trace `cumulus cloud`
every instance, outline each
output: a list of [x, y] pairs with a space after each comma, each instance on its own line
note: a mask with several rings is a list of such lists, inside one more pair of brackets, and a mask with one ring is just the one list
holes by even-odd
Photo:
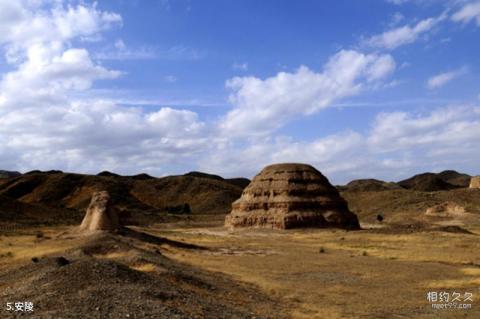
[[385, 112], [377, 115], [371, 125], [371, 129], [364, 133], [348, 131], [308, 141], [299, 141], [286, 137], [269, 138], [252, 140], [246, 145], [232, 143], [218, 148], [202, 160], [201, 165], [202, 169], [231, 176], [242, 174], [252, 176], [264, 165], [276, 162], [304, 162], [312, 164], [325, 173], [334, 183], [345, 183], [352, 179], [371, 177], [398, 180], [423, 171], [442, 170], [449, 168], [475, 173], [480, 155], [478, 151], [480, 147], [480, 107], [468, 106], [453, 106], [436, 109], [426, 113], [398, 112]]
[[339, 99], [354, 95], [386, 77], [395, 69], [395, 62], [390, 55], [365, 54], [355, 51], [342, 50], [330, 58], [324, 67], [322, 72], [317, 73], [304, 66], [292, 73], [281, 72], [274, 76], [263, 80], [255, 77], [236, 77], [227, 81], [227, 87], [232, 90], [230, 101], [234, 107], [220, 123], [221, 130], [230, 136], [263, 135], [273, 131], [284, 125], [289, 120], [299, 115], [308, 115], [327, 107]]
[[435, 89], [441, 87], [455, 79], [463, 75], [467, 72], [467, 68], [466, 67], [462, 67], [462, 68], [438, 74], [428, 79], [427, 83], [427, 87], [430, 89]]
[[[272, 163], [287, 162], [302, 162], [314, 165], [329, 175], [337, 173], [341, 175], [346, 171], [357, 167], [362, 161], [363, 156], [361, 145], [365, 144], [363, 138], [359, 133], [349, 131], [316, 139], [311, 142], [299, 141], [283, 136], [252, 140], [246, 145], [239, 145], [235, 143], [220, 147], [214, 150], [200, 161], [200, 169], [230, 176], [247, 176], [251, 177], [259, 171], [262, 167]], [[347, 160], [355, 157], [355, 161]], [[340, 157], [346, 160], [339, 161]]]
[[400, 112], [382, 113], [378, 115], [369, 138], [369, 144], [377, 150], [386, 151], [403, 150], [408, 149], [411, 151], [413, 147], [422, 147], [426, 146], [431, 148], [461, 145], [464, 143], [474, 142], [473, 136], [479, 133], [480, 123], [480, 108], [476, 107], [448, 107], [435, 110], [426, 115], [417, 115], [404, 112]]
[[442, 21], [446, 19], [446, 13], [434, 18], [428, 18], [420, 21], [413, 26], [407, 25], [395, 28], [373, 36], [363, 41], [368, 47], [387, 49], [391, 50], [407, 44], [413, 43], [418, 40], [421, 36], [426, 34]]
[[9, 62], [17, 62], [24, 58], [23, 54], [27, 52], [30, 47], [41, 44], [47, 43], [57, 47], [74, 38], [86, 36], [91, 36], [101, 31], [122, 23], [122, 19], [120, 15], [111, 12], [98, 10], [95, 4], [89, 7], [82, 5], [66, 7], [59, 2], [54, 2], [52, 7], [46, 5], [47, 1], [4, 1], [0, 3], [0, 44], [7, 44], [7, 53], [6, 57]]
[[474, 2], [468, 3], [463, 6], [460, 10], [456, 12], [452, 15], [451, 19], [456, 22], [468, 23], [472, 21], [476, 22], [477, 26], [480, 26], [480, 1], [476, 1]]
[[[12, 70], [4, 74], [0, 82], [0, 117], [2, 124], [0, 128], [0, 163], [21, 170], [58, 168], [75, 171], [94, 172], [103, 169], [114, 169], [124, 172], [136, 172], [144, 170], [159, 174], [168, 172], [168, 165], [176, 164], [195, 153], [205, 145], [205, 126], [194, 112], [164, 107], [150, 113], [138, 108], [124, 107], [109, 100], [103, 100], [87, 94], [89, 99], [78, 98], [77, 92], [84, 92], [90, 89], [96, 81], [114, 79], [121, 76], [122, 72], [97, 64], [86, 49], [75, 47], [74, 40], [92, 36], [115, 25], [120, 25], [122, 20], [117, 14], [99, 10], [95, 5], [65, 6], [59, 2], [21, 1], [15, 2], [0, 2], [0, 44], [4, 45], [6, 59]], [[117, 47], [122, 50], [122, 42], [117, 42]]]

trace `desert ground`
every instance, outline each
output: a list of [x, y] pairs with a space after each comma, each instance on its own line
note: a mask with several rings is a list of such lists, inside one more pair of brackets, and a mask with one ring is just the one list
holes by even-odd
[[[115, 233], [98, 232], [87, 236], [76, 231], [84, 213], [83, 192], [86, 186], [108, 188], [117, 177], [84, 177], [83, 185], [70, 185], [70, 190], [61, 193], [62, 205], [44, 205], [45, 186], [62, 179], [60, 175], [35, 173], [31, 176], [10, 178], [0, 188], [3, 199], [0, 239], [0, 297], [2, 301], [1, 318], [479, 318], [480, 270], [480, 189], [457, 188], [433, 191], [389, 187], [385, 189], [357, 188], [339, 187], [350, 208], [359, 218], [362, 230], [349, 231], [335, 228], [274, 230], [270, 229], [228, 229], [223, 226], [226, 212], [219, 212], [223, 207], [204, 202], [202, 207], [210, 207], [215, 213], [202, 214], [195, 201], [190, 213], [160, 213], [161, 207], [154, 207], [153, 197], [143, 190], [145, 200], [136, 204], [124, 196], [119, 200], [123, 207], [139, 209], [148, 202], [153, 204], [135, 222], [135, 211], [125, 216], [126, 226]], [[472, 293], [473, 301], [469, 309], [434, 309], [427, 297], [428, 292]], [[235, 198], [237, 189], [204, 176], [195, 176], [192, 181], [209, 192], [205, 198], [219, 198], [212, 185]], [[462, 206], [462, 210], [455, 210], [448, 214], [425, 214], [427, 208], [446, 202]], [[31, 301], [34, 306], [33, 312], [16, 312], [5, 309], [6, 302]], [[127, 192], [131, 194], [141, 188], [150, 189], [147, 183], [128, 180], [114, 185], [128, 185]], [[187, 177], [152, 182], [169, 192]], [[58, 196], [50, 190], [47, 197], [57, 200]], [[173, 207], [188, 200], [185, 194]], [[28, 184], [33, 175], [36, 185]]]

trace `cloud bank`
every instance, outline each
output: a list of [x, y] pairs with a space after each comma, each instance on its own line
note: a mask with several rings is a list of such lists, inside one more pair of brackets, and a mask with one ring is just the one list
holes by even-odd
[[[164, 107], [151, 111], [136, 107], [129, 107], [113, 100], [96, 97], [92, 89], [100, 81], [113, 81], [127, 74], [102, 64], [98, 56], [84, 47], [85, 41], [99, 38], [110, 30], [123, 27], [122, 17], [116, 13], [101, 10], [94, 4], [65, 5], [60, 2], [11, 1], [0, 3], [0, 42], [4, 59], [8, 66], [0, 81], [0, 168], [25, 171], [33, 169], [61, 169], [69, 171], [94, 173], [106, 169], [125, 174], [144, 172], [159, 176], [198, 169], [230, 176], [252, 176], [264, 165], [274, 162], [295, 161], [312, 163], [337, 182], [345, 182], [352, 178], [369, 177], [392, 179], [425, 169], [461, 168], [474, 170], [479, 160], [480, 110], [479, 106], [453, 106], [421, 112], [384, 112], [377, 115], [366, 132], [347, 130], [309, 140], [298, 140], [280, 133], [280, 129], [295, 119], [317, 113], [344, 99], [377, 89], [386, 83], [396, 70], [396, 62], [391, 54], [379, 52], [366, 53], [355, 50], [341, 50], [332, 55], [318, 71], [303, 65], [292, 72], [281, 72], [265, 78], [251, 76], [235, 77], [226, 81], [231, 109], [213, 120], [205, 121], [194, 111]], [[367, 42], [375, 49], [389, 50], [415, 41], [432, 30], [445, 16], [423, 20], [413, 25], [400, 27], [369, 38]], [[457, 70], [433, 76], [428, 82], [429, 88], [439, 88], [462, 73]], [[477, 19], [475, 8], [467, 5], [451, 17], [456, 21], [468, 22]], [[122, 55], [102, 58], [134, 58], [134, 54], [124, 43], [117, 40], [115, 47]], [[190, 56], [188, 49], [179, 47], [173, 52]]]

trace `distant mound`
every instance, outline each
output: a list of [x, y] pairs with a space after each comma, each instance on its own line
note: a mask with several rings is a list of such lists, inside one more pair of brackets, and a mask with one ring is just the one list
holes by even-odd
[[143, 173], [141, 174], [139, 174], [131, 176], [131, 178], [139, 180], [142, 180], [155, 179], [155, 177], [153, 177], [147, 174]]
[[200, 172], [196, 171], [194, 171], [184, 174], [184, 176], [191, 176], [196, 177], [213, 179], [218, 180], [224, 180], [222, 177], [217, 175]]
[[450, 190], [458, 187], [445, 181], [436, 174], [434, 173], [424, 173], [422, 174], [416, 175], [408, 179], [398, 182], [398, 184], [404, 188], [411, 190], [432, 192], [433, 191]]
[[392, 182], [387, 182], [375, 179], [357, 179], [359, 180], [354, 180], [350, 182], [342, 188], [342, 191], [355, 191], [353, 192], [362, 191], [384, 191], [388, 190], [401, 189], [400, 186]]
[[98, 172], [97, 176], [110, 177], [120, 177], [120, 175], [107, 171], [103, 171], [99, 173]]
[[53, 175], [54, 174], [62, 174], [63, 172], [59, 170], [39, 171], [41, 170], [33, 170], [26, 173], [25, 174], [25, 175], [40, 174], [40, 173], [43, 174]]
[[12, 171], [0, 170], [0, 178], [6, 178], [17, 177], [21, 175], [21, 173], [16, 171]]
[[460, 187], [468, 187], [470, 182], [471, 176], [467, 174], [460, 173], [456, 171], [452, 170], [446, 170], [437, 174], [437, 178], [438, 177], [444, 181], [452, 185]]
[[[243, 188], [227, 180], [189, 176], [171, 176], [159, 178], [154, 178], [147, 175], [125, 176], [110, 175], [103, 176], [62, 173], [51, 174], [51, 173], [38, 172], [22, 175], [14, 178], [0, 179], [0, 194], [18, 202], [28, 204], [33, 204], [75, 213], [73, 219], [78, 222], [87, 207], [94, 192], [105, 190], [110, 194], [112, 205], [119, 209], [121, 218], [128, 216], [141, 216], [142, 220], [164, 216], [168, 213], [177, 214], [225, 214], [229, 212], [232, 202], [240, 197]], [[57, 212], [57, 210], [43, 209], [47, 211]]]
[[246, 178], [231, 178], [225, 179], [222, 177], [217, 175], [200, 172], [196, 171], [192, 171], [184, 175], [185, 176], [190, 176], [203, 178], [207, 178], [226, 182], [239, 187], [244, 188], [250, 183], [250, 180]]

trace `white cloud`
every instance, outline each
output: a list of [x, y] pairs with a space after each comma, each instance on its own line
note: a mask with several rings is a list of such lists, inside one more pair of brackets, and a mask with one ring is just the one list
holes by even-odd
[[208, 54], [204, 51], [180, 45], [173, 46], [167, 49], [161, 49], [157, 47], [145, 45], [134, 47], [130, 47], [121, 40], [117, 40], [114, 44], [106, 47], [94, 54], [95, 59], [100, 60], [134, 60], [155, 59], [174, 60], [197, 61], [202, 59]]
[[411, 0], [385, 0], [389, 3], [396, 5], [401, 5], [410, 1]]
[[0, 44], [6, 44], [7, 48], [7, 58], [9, 62], [17, 62], [26, 57], [21, 53], [25, 53], [32, 46], [48, 43], [58, 46], [74, 38], [86, 36], [92, 36], [103, 30], [122, 23], [122, 18], [118, 14], [110, 12], [97, 10], [95, 3], [93, 6], [87, 6], [81, 5], [64, 7], [60, 2], [54, 2], [53, 7], [46, 9], [43, 2], [48, 1], [21, 1], [9, 2], [5, 1], [0, 4]]
[[417, 41], [420, 36], [425, 34], [431, 30], [442, 21], [446, 19], [446, 14], [443, 14], [435, 18], [428, 18], [420, 21], [412, 26], [406, 25], [389, 30], [377, 35], [373, 36], [363, 41], [365, 44], [372, 47], [392, 50], [403, 45], [409, 44]]
[[[251, 141], [246, 145], [239, 145], [230, 141], [226, 144], [215, 144], [220, 146], [213, 150], [205, 157], [200, 161], [200, 169], [213, 172], [227, 176], [246, 176], [251, 177], [259, 171], [262, 167], [272, 163], [287, 162], [295, 162], [310, 163], [331, 174], [336, 173], [340, 173], [346, 171], [351, 164], [356, 165], [361, 162], [361, 148], [364, 143], [364, 139], [360, 134], [353, 132], [344, 132], [336, 135], [332, 135], [317, 139], [311, 142], [297, 141], [288, 137], [262, 138]], [[338, 161], [339, 158], [355, 158], [355, 162]]]
[[449, 82], [461, 76], [467, 72], [467, 68], [466, 67], [462, 67], [462, 68], [438, 74], [428, 79], [427, 83], [427, 87], [430, 89], [435, 89], [443, 86]]
[[480, 26], [480, 1], [476, 1], [474, 2], [468, 3], [465, 5], [458, 11], [453, 14], [451, 18], [453, 21], [458, 22], [467, 23], [472, 21], [472, 20], [476, 22], [477, 26]]
[[475, 134], [476, 129], [468, 133], [466, 132], [460, 134], [457, 130], [459, 126], [477, 127], [479, 123], [479, 109], [468, 107], [450, 107], [437, 109], [426, 115], [417, 115], [404, 112], [398, 112], [382, 113], [378, 115], [374, 124], [369, 139], [370, 144], [378, 151], [390, 151], [395, 150], [410, 149], [415, 146], [425, 146], [436, 147], [444, 145], [448, 142], [458, 143], [461, 138], [467, 135]]
[[321, 73], [317, 73], [302, 65], [295, 73], [280, 72], [275, 76], [264, 80], [254, 77], [236, 77], [227, 81], [227, 87], [233, 91], [230, 96], [230, 100], [234, 107], [220, 123], [221, 130], [230, 136], [262, 135], [277, 129], [296, 116], [312, 114], [330, 105], [336, 100], [357, 94], [363, 89], [389, 75], [395, 69], [395, 62], [390, 55], [363, 54], [356, 51], [348, 51], [342, 50], [330, 58]]
[[466, 106], [452, 106], [433, 110], [428, 113], [391, 112], [379, 113], [371, 125], [371, 130], [363, 134], [352, 131], [346, 131], [309, 141], [297, 141], [289, 137], [263, 138], [251, 140], [246, 144], [229, 141], [227, 144], [222, 144], [201, 161], [201, 169], [229, 176], [244, 175], [251, 177], [265, 165], [277, 162], [304, 162], [312, 164], [324, 173], [335, 183], [345, 183], [352, 179], [373, 177], [391, 180], [399, 180], [424, 171], [438, 171], [446, 169], [456, 169], [478, 174], [478, 162], [480, 158], [480, 139], [480, 107]]
[[157, 54], [156, 49], [146, 46], [141, 46], [137, 48], [131, 48], [121, 39], [117, 39], [113, 45], [114, 46], [109, 46], [95, 53], [94, 56], [96, 60], [136, 60], [153, 59], [157, 58]]
[[[82, 172], [95, 172], [106, 169], [128, 172], [148, 171], [161, 174], [169, 171], [169, 165], [178, 164], [205, 147], [206, 139], [205, 126], [194, 112], [163, 107], [153, 112], [146, 112], [140, 108], [125, 107], [87, 94], [90, 98], [81, 98], [77, 92], [87, 92], [97, 80], [115, 79], [123, 73], [95, 63], [86, 49], [74, 47], [75, 40], [94, 35], [122, 21], [120, 15], [99, 10], [96, 6], [81, 5], [64, 7], [59, 1], [51, 7], [42, 3], [26, 2], [2, 3], [0, 13], [5, 20], [0, 20], [0, 41], [4, 46], [6, 56], [12, 70], [4, 74], [0, 81], [0, 117], [2, 121], [0, 128], [0, 162], [20, 170], [56, 168]], [[125, 43], [117, 41], [116, 47], [121, 50], [125, 48]]]
[[177, 81], [177, 78], [174, 76], [172, 75], [168, 75], [164, 77], [164, 81], [168, 83], [173, 83]]
[[235, 62], [234, 64], [233, 62], [232, 68], [235, 70], [247, 71], [248, 69], [248, 63], [244, 62], [245, 63], [239, 63]]
[[126, 49], [126, 46], [123, 40], [121, 39], [117, 39], [119, 40], [116, 40], [114, 44], [115, 48], [119, 50], [123, 50]]
[[397, 12], [392, 15], [391, 21], [389, 25], [391, 26], [389, 27], [393, 27], [397, 25], [402, 21], [405, 19], [404, 15], [399, 12]]

